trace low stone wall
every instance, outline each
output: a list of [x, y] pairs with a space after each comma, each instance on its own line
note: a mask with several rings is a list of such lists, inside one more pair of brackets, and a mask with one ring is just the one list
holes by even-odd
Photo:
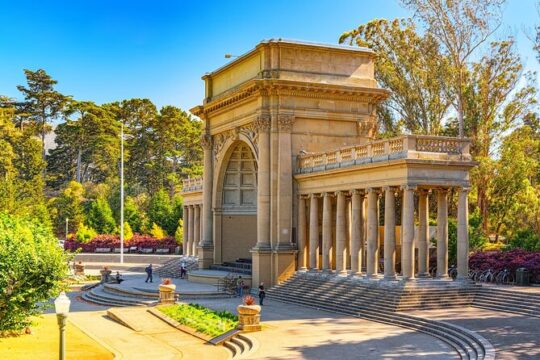
[[[124, 254], [124, 263], [128, 263], [141, 264], [145, 263], [160, 264], [164, 264], [165, 262], [176, 258], [178, 259], [182, 256], [178, 255], [161, 255], [139, 254]], [[75, 256], [75, 262], [81, 261], [84, 263], [98, 263], [119, 262], [120, 254], [102, 254], [84, 253], [80, 253]]]

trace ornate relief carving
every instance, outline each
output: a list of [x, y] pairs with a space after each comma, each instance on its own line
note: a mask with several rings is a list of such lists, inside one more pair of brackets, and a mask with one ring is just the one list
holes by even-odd
[[215, 160], [220, 157], [224, 146], [229, 139], [238, 140], [240, 135], [244, 135], [252, 144], [254, 146], [256, 153], [258, 150], [257, 146], [258, 142], [258, 135], [255, 122], [238, 127], [223, 132], [213, 136], [213, 147]]
[[203, 134], [201, 137], [201, 145], [205, 150], [212, 149], [212, 139], [211, 135], [207, 134]]
[[259, 132], [268, 132], [270, 129], [271, 123], [271, 119], [269, 114], [259, 114], [255, 120], [255, 129]]
[[279, 130], [282, 131], [287, 131], [287, 132], [291, 131], [294, 120], [294, 116], [287, 114], [280, 114], [278, 117], [278, 122]]

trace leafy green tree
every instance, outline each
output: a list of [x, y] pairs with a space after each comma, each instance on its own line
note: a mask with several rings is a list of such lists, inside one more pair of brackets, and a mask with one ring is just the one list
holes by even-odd
[[176, 230], [175, 226], [171, 226], [171, 220], [173, 216], [173, 209], [170, 198], [166, 191], [162, 188], [153, 194], [150, 200], [149, 206], [147, 211], [148, 219], [149, 224], [156, 224], [160, 227], [164, 229], [167, 233], [174, 234], [176, 231], [168, 232], [174, 227], [174, 230]]
[[54, 86], [58, 83], [42, 69], [34, 71], [24, 69], [27, 82], [27, 87], [21, 85], [16, 87], [22, 92], [25, 98], [25, 102], [23, 110], [28, 116], [29, 119], [35, 123], [38, 132], [41, 138], [42, 146], [42, 159], [46, 160], [45, 136], [50, 130], [49, 122], [58, 118], [61, 116], [68, 98], [54, 89]]
[[75, 119], [68, 119], [54, 130], [56, 135], [55, 141], [57, 145], [55, 149], [51, 150], [48, 159], [48, 181], [54, 187], [72, 179], [82, 183], [90, 181], [98, 183], [117, 176], [118, 170], [115, 165], [119, 158], [120, 147], [119, 142], [119, 125], [110, 112], [92, 102], [85, 101], [81, 102], [72, 100], [68, 104], [66, 112]]
[[113, 217], [113, 214], [108, 202], [104, 197], [98, 197], [97, 199], [89, 203], [87, 212], [86, 217], [86, 224], [95, 229], [98, 233], [103, 234], [110, 234], [114, 233], [116, 227], [116, 223]]
[[76, 234], [76, 238], [78, 242], [83, 243], [87, 243], [97, 236], [97, 232], [95, 230], [88, 226], [82, 223], [80, 223]]
[[63, 251], [57, 244], [57, 240], [49, 228], [36, 221], [0, 213], [0, 331], [20, 331], [31, 324], [30, 317], [38, 314], [50, 298], [57, 296], [61, 286], [61, 281], [67, 274], [67, 260]]
[[157, 239], [161, 239], [167, 236], [167, 235], [166, 231], [161, 228], [160, 226], [155, 223], [153, 223], [150, 231], [150, 235], [153, 237]]
[[416, 30], [415, 24], [410, 20], [396, 20], [375, 19], [341, 35], [339, 41], [370, 48], [378, 55], [375, 64], [375, 76], [378, 83], [383, 87], [392, 91], [389, 99], [380, 105], [378, 114], [385, 131], [391, 135], [400, 134], [400, 128], [404, 127], [409, 133], [439, 135], [443, 129], [443, 122], [451, 105], [451, 100], [447, 92], [447, 85], [451, 71], [449, 59], [441, 53], [439, 44], [433, 36], [428, 34], [422, 36]]
[[79, 224], [85, 223], [84, 206], [84, 190], [83, 186], [75, 181], [71, 181], [57, 198], [52, 199], [50, 207], [54, 216], [54, 226], [57, 234], [62, 234], [65, 230], [65, 224], [66, 218], [69, 219], [69, 232], [77, 232]]

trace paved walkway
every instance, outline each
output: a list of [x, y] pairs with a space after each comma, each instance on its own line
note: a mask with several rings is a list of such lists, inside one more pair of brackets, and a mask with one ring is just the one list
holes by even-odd
[[[457, 359], [457, 354], [443, 342], [431, 336], [410, 330], [378, 323], [366, 320], [278, 302], [270, 300], [265, 302], [261, 315], [264, 327], [262, 332], [247, 334], [256, 340], [259, 345], [258, 349], [246, 358], [251, 359], [305, 359], [309, 360], [322, 359], [412, 359]], [[197, 300], [191, 301], [218, 310], [227, 310], [236, 313], [236, 306], [242, 302], [238, 297], [233, 299]]]
[[540, 359], [540, 319], [502, 312], [486, 310], [472, 307], [465, 307], [467, 308], [418, 311], [406, 312], [414, 315], [437, 320], [443, 320], [461, 326], [478, 333], [483, 336], [492, 343], [496, 351], [497, 359], [511, 360], [514, 359]]

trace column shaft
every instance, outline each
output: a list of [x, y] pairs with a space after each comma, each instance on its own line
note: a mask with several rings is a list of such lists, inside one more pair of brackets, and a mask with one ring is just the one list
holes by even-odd
[[467, 280], [469, 275], [468, 274], [469, 236], [468, 238], [468, 188], [459, 189], [458, 205], [457, 241], [457, 260], [458, 280]]
[[309, 268], [312, 270], [316, 270], [317, 268], [318, 246], [319, 238], [319, 229], [318, 206], [318, 199], [316, 195], [312, 193], [310, 200], [310, 204], [309, 243]]
[[344, 192], [340, 191], [336, 193], [337, 197], [336, 214], [336, 271], [341, 274], [347, 273], [346, 272], [346, 213], [345, 215], [346, 207], [346, 201]]
[[395, 215], [395, 198], [394, 189], [387, 187], [385, 189], [385, 193], [384, 236], [384, 278], [387, 280], [392, 280], [396, 278], [395, 268], [396, 246], [395, 226], [396, 222]]
[[402, 267], [402, 275], [404, 280], [413, 279], [414, 277], [414, 194], [413, 189], [408, 186], [405, 186], [403, 192], [402, 231], [403, 231], [402, 242], [402, 257], [401, 261]]
[[194, 257], [195, 253], [193, 252], [194, 236], [194, 217], [195, 213], [193, 205], [190, 205], [189, 209], [189, 226], [188, 243], [189, 255]]
[[270, 250], [270, 173], [270, 119], [266, 116], [262, 116], [258, 118], [257, 126], [259, 131], [258, 139], [259, 143], [259, 155], [257, 179], [257, 240], [256, 249]]
[[307, 268], [308, 260], [307, 245], [307, 241], [306, 234], [307, 236], [306, 221], [306, 202], [304, 197], [300, 195], [298, 202], [298, 249], [299, 253], [298, 257], [299, 261], [299, 269], [304, 270]]
[[192, 252], [194, 256], [198, 256], [197, 248], [200, 242], [200, 232], [201, 228], [200, 219], [200, 205], [195, 205], [194, 208], [194, 232], [193, 239]]
[[326, 271], [331, 270], [330, 258], [330, 254], [332, 246], [332, 195], [329, 193], [324, 193], [323, 202], [323, 208], [322, 231], [322, 269]]
[[422, 190], [419, 192], [418, 209], [419, 222], [418, 245], [418, 277], [429, 277], [429, 207], [428, 194], [427, 190]]
[[203, 186], [202, 220], [202, 240], [200, 245], [204, 247], [209, 247], [213, 246], [213, 223], [212, 204], [213, 170], [213, 154], [211, 137], [208, 135], [203, 142], [204, 151]]
[[352, 201], [352, 217], [351, 240], [351, 274], [357, 274], [361, 273], [362, 267], [362, 246], [364, 229], [363, 218], [363, 195], [358, 190], [354, 190], [352, 193], [351, 203]]
[[184, 206], [183, 209], [183, 224], [182, 222], [183, 228], [183, 234], [182, 253], [183, 255], [187, 255], [188, 232], [188, 211], [189, 206]]
[[367, 214], [367, 250], [366, 273], [367, 277], [375, 277], [378, 273], [377, 255], [378, 249], [378, 205], [378, 193], [373, 189], [368, 189], [368, 194], [367, 201], [368, 205]]
[[447, 189], [437, 191], [437, 277], [444, 278], [448, 276], [448, 214], [447, 193]]

